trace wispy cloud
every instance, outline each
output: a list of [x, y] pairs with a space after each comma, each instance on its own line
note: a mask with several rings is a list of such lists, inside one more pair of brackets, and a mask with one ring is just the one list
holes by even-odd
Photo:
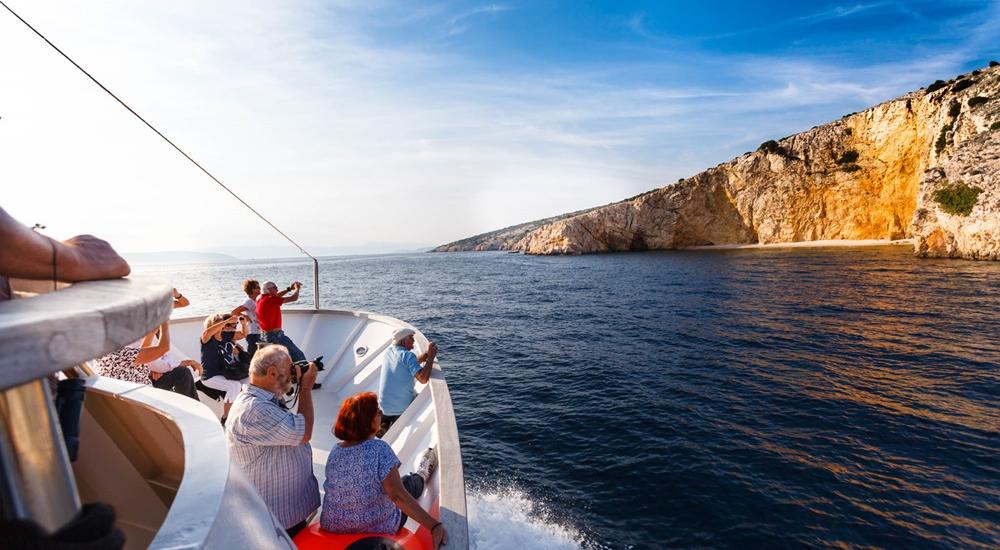
[[857, 4], [849, 6], [836, 6], [810, 14], [792, 19], [791, 22], [799, 22], [816, 23], [849, 17], [862, 13], [889, 6], [897, 6], [897, 3], [889, 2], [875, 2], [877, 3]]
[[814, 26], [827, 22], [888, 11], [900, 13], [914, 19], [921, 18], [920, 14], [901, 2], [875, 2], [873, 3], [861, 3], [848, 6], [834, 6], [801, 16], [778, 21], [772, 24], [739, 29], [734, 31], [703, 36], [702, 39], [709, 40], [715, 40], [762, 33], [799, 26]]
[[487, 15], [493, 17], [502, 12], [510, 11], [512, 9], [506, 5], [496, 4], [487, 5], [467, 10], [448, 19], [447, 26], [449, 35], [457, 35], [466, 32], [469, 28], [469, 20], [477, 16]]
[[[583, 59], [569, 65], [540, 59], [534, 65], [490, 63], [463, 54], [461, 32], [444, 48], [437, 39], [443, 29], [468, 27], [480, 18], [521, 14], [499, 3], [456, 11], [454, 4], [330, 3], [304, 0], [250, 9], [242, 1], [150, 3], [141, 10], [126, 9], [132, 0], [116, 0], [97, 6], [22, 4], [22, 11], [122, 95], [295, 236], [333, 246], [370, 241], [398, 241], [443, 242], [485, 230], [618, 199], [687, 176], [774, 138], [800, 131], [957, 72], [1000, 44], [1000, 10], [995, 7], [954, 22], [940, 33], [951, 33], [904, 60], [872, 61], [863, 55], [714, 52], [671, 38], [634, 41], [620, 58]], [[5, 113], [0, 130], [0, 181], [24, 182], [5, 195], [5, 208], [30, 220], [76, 220], [76, 231], [112, 236], [128, 249], [201, 248], [208, 234], [218, 241], [238, 232], [240, 239], [277, 245], [270, 234], [222, 195], [17, 26], [0, 17], [0, 48], [20, 55], [0, 57], [0, 72], [23, 76], [0, 88]], [[156, 230], [149, 219], [176, 220], [175, 206], [166, 196], [184, 197], [183, 223], [170, 223], [169, 236]], [[829, 13], [823, 17], [855, 17], [891, 7], [878, 5]], [[647, 31], [647, 16], [638, 13], [624, 23], [637, 33]], [[32, 190], [45, 187], [59, 200], [41, 202]], [[414, 212], [434, 221], [414, 224]], [[96, 188], [107, 203], [93, 205]], [[395, 40], [379, 39], [390, 28]], [[80, 211], [84, 204], [101, 215]]]

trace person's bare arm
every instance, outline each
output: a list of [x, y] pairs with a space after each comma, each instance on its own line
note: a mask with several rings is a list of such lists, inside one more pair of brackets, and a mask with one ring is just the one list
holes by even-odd
[[178, 291], [175, 287], [173, 290], [173, 307], [174, 309], [186, 307], [186, 306], [190, 305], [190, 301]]
[[417, 373], [414, 378], [421, 383], [427, 383], [431, 376], [434, 360], [436, 357], [437, 351], [437, 347], [434, 342], [430, 342], [427, 351], [418, 356], [418, 362], [424, 362], [423, 367]]
[[298, 300], [300, 291], [302, 284], [297, 281], [293, 282], [291, 286], [294, 290], [291, 295], [286, 297], [282, 293], [283, 299], [283, 303], [288, 303], [293, 302]]
[[154, 329], [154, 330], [146, 334], [141, 343], [139, 348], [144, 348], [148, 347], [152, 345], [152, 341], [156, 334], [157, 330], [158, 329]]
[[[300, 377], [298, 412], [304, 416], [306, 424], [305, 431], [303, 436], [302, 443], [306, 443], [310, 441], [314, 425], [314, 410], [312, 394], [312, 388], [317, 375], [317, 370], [314, 363], [310, 362], [307, 369]], [[298, 368], [294, 364], [291, 368]]]
[[382, 481], [382, 487], [384, 492], [403, 513], [417, 521], [421, 525], [432, 531], [435, 547], [447, 543], [447, 533], [442, 526], [434, 528], [439, 522], [424, 510], [419, 503], [406, 490], [402, 483], [397, 467], [391, 470]]
[[145, 339], [142, 346], [134, 361], [134, 365], [141, 365], [162, 357], [170, 348], [169, 322], [164, 322], [160, 327], [160, 335], [159, 340], [155, 346], [149, 346]]
[[201, 364], [195, 360], [185, 359], [180, 362], [179, 366], [187, 367], [192, 369], [200, 376], [203, 372], [203, 368]]
[[246, 317], [240, 316], [239, 318], [241, 325], [239, 330], [233, 334], [233, 341], [243, 340], [248, 332], [247, 321]]
[[230, 319], [224, 319], [210, 326], [204, 330], [201, 336], [201, 343], [206, 343], [209, 339], [214, 337], [221, 332], [222, 332], [226, 325], [230, 323]]
[[131, 272], [128, 263], [116, 253], [108, 243], [90, 235], [80, 235], [63, 242], [59, 242], [38, 233], [20, 223], [0, 208], [0, 263], [0, 273], [12, 277], [44, 280], [53, 278], [53, 246], [55, 251], [56, 266], [55, 275], [58, 280], [68, 282], [126, 277]]
[[249, 310], [243, 305], [239, 305], [241, 306], [237, 306], [231, 313], [231, 316], [236, 317], [240, 315], [244, 312]]

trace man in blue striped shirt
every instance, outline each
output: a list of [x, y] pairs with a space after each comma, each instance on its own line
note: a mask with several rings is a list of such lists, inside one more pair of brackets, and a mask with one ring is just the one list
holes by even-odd
[[292, 537], [306, 526], [307, 518], [320, 504], [318, 485], [312, 469], [312, 452], [310, 444], [314, 421], [312, 390], [317, 371], [315, 364], [310, 363], [304, 373], [300, 372], [298, 415], [288, 411], [279, 401], [279, 396], [284, 396], [291, 387], [291, 370], [300, 368], [293, 364], [286, 348], [279, 345], [270, 345], [259, 349], [252, 359], [250, 369], [250, 381], [233, 403], [226, 426], [226, 435], [231, 456], [247, 475], [270, 510]]

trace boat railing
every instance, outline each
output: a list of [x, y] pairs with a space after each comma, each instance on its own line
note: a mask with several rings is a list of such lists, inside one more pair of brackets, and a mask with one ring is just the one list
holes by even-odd
[[4, 478], [0, 491], [5, 519], [29, 519], [50, 530], [61, 527], [79, 511], [80, 500], [47, 379], [51, 375], [120, 348], [137, 339], [168, 318], [171, 310], [171, 287], [163, 282], [137, 278], [78, 283], [47, 294], [0, 303], [0, 457]]

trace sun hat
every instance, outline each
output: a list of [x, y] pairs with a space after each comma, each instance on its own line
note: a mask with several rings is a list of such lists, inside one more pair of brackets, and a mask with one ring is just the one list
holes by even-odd
[[406, 339], [406, 338], [415, 334], [415, 330], [408, 328], [400, 328], [393, 332], [392, 339], [394, 343], [399, 343]]

